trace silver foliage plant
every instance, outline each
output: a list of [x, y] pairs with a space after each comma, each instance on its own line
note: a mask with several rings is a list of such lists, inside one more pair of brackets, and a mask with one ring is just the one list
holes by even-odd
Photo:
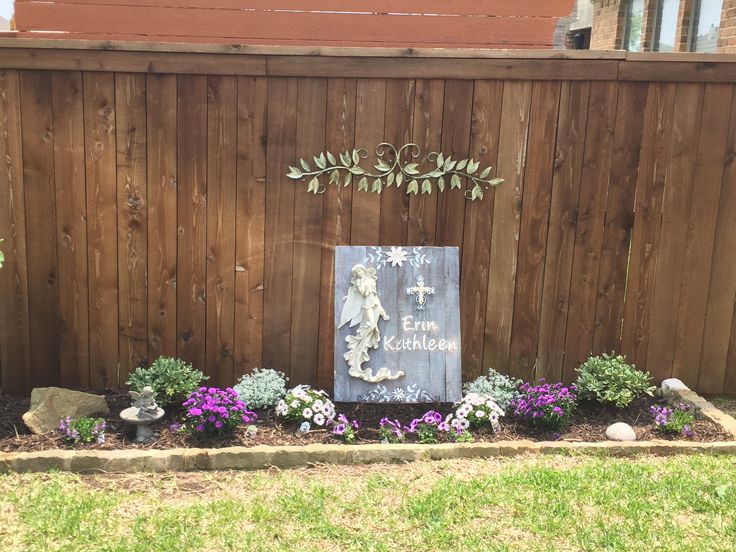
[[475, 394], [486, 397], [492, 398], [499, 407], [505, 411], [507, 411], [511, 401], [519, 395], [519, 386], [523, 381], [501, 374], [491, 367], [487, 376], [481, 376], [471, 382], [467, 383], [462, 387], [466, 395]]
[[251, 374], [247, 374], [242, 377], [234, 387], [234, 389], [238, 394], [238, 398], [247, 404], [250, 409], [264, 409], [274, 407], [286, 394], [286, 387], [288, 379], [284, 373], [271, 369], [267, 369], [255, 368]]

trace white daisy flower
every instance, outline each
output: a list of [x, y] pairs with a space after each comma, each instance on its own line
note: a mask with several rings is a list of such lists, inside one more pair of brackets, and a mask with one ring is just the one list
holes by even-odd
[[486, 413], [482, 410], [479, 410], [475, 411], [475, 416], [479, 418], [483, 418], [484, 417]]
[[313, 411], [309, 408], [305, 408], [302, 412], [302, 416], [305, 418], [312, 418], [313, 414]]
[[391, 247], [391, 251], [387, 255], [387, 261], [394, 267], [398, 266], [402, 268], [403, 262], [407, 261], [408, 257], [408, 253], [401, 247]]
[[323, 426], [325, 422], [325, 417], [324, 415], [320, 413], [316, 413], [315, 415], [314, 413], [313, 421], [319, 426]]
[[300, 402], [297, 400], [295, 400], [291, 402], [291, 407], [295, 409], [300, 407]]

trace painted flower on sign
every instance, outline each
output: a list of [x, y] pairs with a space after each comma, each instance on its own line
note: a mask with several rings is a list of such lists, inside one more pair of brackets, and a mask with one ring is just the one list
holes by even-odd
[[408, 253], [401, 247], [391, 247], [390, 251], [387, 255], [387, 261], [394, 267], [398, 266], [402, 267], [404, 262], [406, 262], [408, 258]]

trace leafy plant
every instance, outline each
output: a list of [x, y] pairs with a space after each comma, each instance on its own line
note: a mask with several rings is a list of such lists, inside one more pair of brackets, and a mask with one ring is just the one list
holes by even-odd
[[672, 434], [681, 434], [688, 438], [694, 435], [693, 425], [695, 420], [695, 415], [693, 407], [685, 403], [680, 403], [674, 407], [664, 405], [654, 405], [650, 407], [650, 413], [657, 429], [662, 432]]
[[97, 418], [83, 417], [74, 419], [70, 417], [66, 417], [60, 421], [59, 430], [67, 441], [73, 443], [90, 443], [95, 442], [102, 445], [105, 441], [106, 422], [101, 418]]
[[238, 398], [238, 394], [231, 388], [224, 389], [201, 387], [196, 391], [192, 392], [183, 404], [185, 411], [185, 426], [187, 430], [210, 436], [223, 434], [232, 432], [240, 423], [251, 423], [257, 418], [256, 414], [248, 410], [246, 404]]
[[536, 426], [559, 431], [566, 427], [576, 406], [576, 385], [566, 386], [562, 383], [548, 384], [542, 378], [539, 385], [533, 385], [524, 382], [520, 387], [520, 395], [512, 401], [511, 405], [514, 415]]
[[468, 200], [483, 199], [484, 189], [501, 184], [504, 180], [500, 178], [489, 179], [491, 167], [486, 168], [479, 172], [480, 164], [472, 159], [453, 160], [451, 156], [445, 157], [442, 153], [432, 152], [426, 158], [432, 169], [425, 172], [420, 171], [418, 163], [401, 161], [409, 156], [412, 160], [420, 157], [421, 151], [417, 144], [409, 143], [398, 149], [390, 143], [381, 143], [376, 148], [376, 173], [368, 172], [360, 166], [362, 159], [368, 158], [368, 152], [364, 149], [340, 152], [337, 156], [328, 151], [313, 157], [315, 166], [314, 171], [306, 160], [300, 158], [300, 167], [289, 166], [288, 177], [296, 180], [309, 178], [308, 191], [316, 194], [325, 192], [325, 187], [320, 181], [320, 176], [329, 174], [329, 184], [348, 186], [357, 181], [358, 191], [370, 192], [380, 194], [384, 187], [390, 187], [394, 185], [399, 189], [406, 182], [406, 194], [413, 194], [432, 194], [434, 179], [439, 192], [444, 191], [449, 182], [450, 189], [462, 188], [462, 178], [468, 178], [474, 185], [472, 189], [464, 192]]
[[350, 421], [344, 414], [339, 414], [336, 422], [334, 422], [331, 433], [335, 436], [342, 439], [345, 442], [349, 444], [354, 443], [356, 436], [356, 432], [359, 428], [359, 424], [357, 420]]
[[459, 433], [471, 427], [480, 427], [489, 425], [495, 429], [497, 429], [499, 418], [504, 415], [504, 411], [497, 405], [493, 399], [487, 396], [472, 393], [463, 397], [463, 399], [455, 404], [456, 409], [454, 413], [448, 415], [445, 422], [458, 433]]
[[467, 395], [474, 394], [490, 398], [503, 410], [507, 411], [511, 402], [519, 395], [519, 385], [523, 382], [519, 379], [513, 378], [509, 376], [501, 374], [491, 367], [487, 376], [480, 376], [473, 381], [465, 384], [463, 388]]
[[288, 392], [284, 398], [279, 401], [276, 407], [276, 414], [299, 423], [305, 422], [322, 427], [330, 425], [336, 416], [335, 406], [325, 391], [315, 390], [306, 385], [299, 385]]
[[175, 358], [159, 357], [149, 368], [139, 367], [130, 374], [127, 384], [134, 391], [141, 392], [145, 386], [152, 386], [158, 403], [162, 406], [175, 403], [180, 403], [184, 400], [205, 381], [209, 378], [200, 371], [193, 368], [191, 364]]
[[256, 368], [253, 373], [244, 375], [234, 387], [234, 389], [238, 394], [240, 399], [246, 403], [250, 409], [263, 409], [273, 407], [286, 395], [286, 385], [288, 378], [281, 372], [270, 369], [264, 369]]
[[444, 423], [442, 415], [438, 412], [430, 410], [424, 414], [421, 418], [414, 419], [406, 429], [406, 432], [416, 434], [420, 443], [425, 444], [434, 444], [439, 442], [439, 433], [449, 431], [449, 427]]
[[615, 356], [613, 354], [591, 357], [577, 369], [579, 373], [576, 383], [577, 388], [581, 398], [595, 400], [604, 404], [611, 404], [623, 409], [638, 397], [645, 394], [652, 396], [655, 389], [651, 384], [651, 375], [638, 370], [634, 366], [627, 363], [624, 356]]
[[394, 444], [404, 441], [405, 437], [405, 434], [403, 426], [398, 420], [391, 420], [387, 418], [380, 419], [380, 426], [379, 433], [381, 440], [389, 443]]

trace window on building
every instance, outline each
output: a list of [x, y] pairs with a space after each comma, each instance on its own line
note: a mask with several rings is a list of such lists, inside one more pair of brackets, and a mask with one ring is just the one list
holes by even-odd
[[690, 51], [697, 52], [716, 52], [720, 25], [723, 0], [696, 0], [693, 5], [693, 10], [691, 15], [690, 42]]
[[675, 48], [676, 37], [676, 33], [680, 0], [660, 0], [657, 4], [656, 20], [654, 32], [653, 50], [659, 52], [673, 52]]
[[622, 49], [629, 51], [642, 51], [642, 38], [644, 11], [644, 0], [631, 0], [626, 4], [625, 23], [623, 38]]

